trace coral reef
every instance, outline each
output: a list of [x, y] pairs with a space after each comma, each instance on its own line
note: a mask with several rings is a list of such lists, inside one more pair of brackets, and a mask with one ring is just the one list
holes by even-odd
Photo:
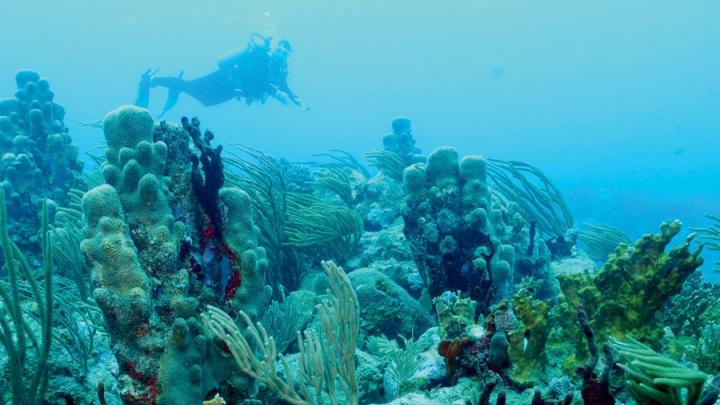
[[549, 260], [549, 254], [542, 239], [531, 231], [532, 227], [515, 209], [513, 204], [506, 204], [490, 192], [487, 185], [486, 160], [480, 156], [467, 156], [460, 161], [457, 151], [449, 147], [441, 147], [430, 153], [427, 165], [415, 164], [404, 170], [404, 186], [407, 196], [404, 212], [405, 234], [412, 245], [414, 258], [425, 279], [431, 296], [438, 296], [444, 291], [458, 290], [469, 293], [471, 298], [479, 303], [481, 310], [487, 310], [490, 304], [511, 296], [515, 277], [532, 276], [544, 280]]
[[708, 405], [714, 404], [718, 398], [719, 391], [716, 382], [709, 384], [707, 390], [703, 393], [703, 387], [709, 378], [707, 374], [690, 369], [655, 352], [650, 348], [635, 340], [624, 342], [617, 340], [612, 340], [612, 346], [618, 351], [624, 362], [617, 365], [625, 371], [628, 381], [628, 386], [631, 393], [638, 403], [658, 404], [697, 405], [703, 404]]
[[600, 261], [604, 261], [621, 244], [632, 244], [631, 240], [618, 228], [605, 224], [582, 224], [587, 229], [578, 231], [578, 239], [584, 246], [589, 256], [595, 260]]
[[679, 221], [662, 223], [660, 233], [654, 235], [648, 234], [642, 237], [634, 246], [620, 245], [599, 272], [589, 278], [579, 274], [573, 275], [561, 275], [559, 279], [563, 292], [569, 303], [575, 305], [581, 300], [587, 310], [596, 333], [603, 339], [608, 336], [622, 337], [630, 335], [643, 339], [658, 341], [661, 329], [657, 326], [656, 317], [664, 304], [681, 291], [683, 283], [702, 263], [700, 255], [702, 248], [695, 251], [690, 250], [692, 235], [681, 244], [665, 252], [673, 237], [680, 233], [681, 225]]
[[[178, 217], [204, 224], [195, 213], [208, 209], [200, 204], [190, 212], [191, 204], [179, 204], [167, 184], [167, 173], [191, 183], [192, 175], [170, 173], [168, 168], [186, 172], [179, 167], [166, 167], [168, 148], [164, 142], [152, 140], [157, 136], [178, 142], [192, 137], [173, 137], [167, 132], [175, 129], [166, 125], [156, 128], [148, 111], [132, 106], [124, 106], [108, 114], [103, 123], [107, 141], [106, 160], [101, 166], [106, 183], [84, 194], [82, 206], [86, 223], [81, 248], [91, 261], [95, 296], [103, 312], [122, 374], [119, 379], [120, 396], [127, 403], [177, 403], [178, 398], [192, 398], [199, 403], [208, 391], [227, 378], [231, 368], [219, 365], [223, 360], [216, 347], [207, 345], [194, 317], [201, 301], [208, 301], [218, 305], [241, 306], [259, 320], [270, 299], [271, 289], [264, 284], [266, 262], [263, 249], [256, 245], [257, 228], [253, 224], [248, 194], [236, 189], [218, 189], [216, 212], [224, 212], [217, 233], [203, 231], [208, 228], [188, 226], [175, 218], [173, 211], [186, 212]], [[189, 190], [192, 186], [187, 184], [173, 188]], [[185, 148], [174, 145], [173, 150], [182, 152]], [[183, 384], [188, 386], [185, 392], [177, 391]]]
[[526, 220], [535, 221], [542, 232], [546, 233], [552, 237], [566, 238], [567, 232], [573, 228], [573, 217], [560, 191], [540, 169], [523, 162], [515, 161], [505, 161], [494, 159], [489, 159], [487, 165], [487, 172], [492, 185], [507, 200], [517, 204], [517, 209]]
[[0, 151], [2, 155], [0, 162], [0, 183], [8, 196], [7, 203], [9, 225], [13, 230], [13, 238], [21, 249], [27, 253], [39, 254], [42, 236], [39, 234], [41, 221], [37, 214], [45, 199], [51, 199], [57, 205], [66, 206], [68, 202], [67, 192], [73, 188], [85, 189], [81, 174], [83, 164], [78, 158], [78, 147], [73, 144], [67, 128], [64, 124], [65, 110], [62, 106], [54, 101], [54, 94], [48, 81], [33, 71], [19, 71], [16, 76], [17, 90], [13, 98], [0, 100]]
[[[358, 404], [358, 386], [355, 374], [355, 357], [356, 341], [359, 329], [358, 302], [349, 279], [342, 269], [331, 262], [323, 262], [323, 267], [331, 283], [330, 301], [317, 306], [322, 325], [321, 331], [306, 329], [301, 335], [298, 331], [298, 346], [301, 351], [299, 375], [295, 377], [281, 354], [279, 358], [284, 367], [285, 379], [278, 376], [275, 364], [277, 353], [274, 341], [267, 333], [261, 323], [255, 326], [244, 312], [239, 312], [252, 342], [260, 352], [259, 359], [254, 353], [251, 345], [231, 318], [220, 309], [210, 306], [202, 316], [205, 325], [215, 336], [226, 344], [243, 373], [267, 385], [269, 389], [289, 403], [298, 405], [330, 403], [335, 404], [342, 398], [342, 403]], [[341, 387], [342, 397], [336, 390], [336, 383]], [[297, 388], [293, 381], [299, 382]]]
[[[34, 270], [29, 267], [27, 260], [10, 237], [8, 231], [8, 215], [5, 192], [0, 192], [0, 245], [5, 261], [5, 269], [7, 273], [7, 281], [0, 282], [0, 344], [4, 350], [3, 354], [7, 361], [8, 377], [9, 381], [6, 389], [10, 392], [13, 404], [41, 404], [48, 388], [49, 372], [49, 358], [52, 341], [53, 316], [54, 318], [52, 255], [49, 243], [47, 205], [43, 203], [41, 228], [42, 242], [42, 268], [41, 276], [44, 280], [41, 284]], [[35, 321], [38, 325], [35, 330], [29, 328], [34, 318], [25, 306], [28, 302], [36, 306], [38, 315]], [[30, 297], [23, 298], [22, 289], [31, 290]], [[0, 396], [3, 401], [4, 391]]]
[[[245, 404], [564, 404], [713, 404], [720, 393], [720, 362], [720, 288], [705, 281], [699, 271], [701, 249], [691, 249], [692, 235], [676, 247], [668, 248], [681, 227], [678, 221], [663, 224], [659, 233], [644, 236], [632, 246], [619, 229], [596, 225], [575, 233], [571, 215], [559, 191], [541, 170], [522, 162], [492, 160], [476, 155], [462, 157], [451, 147], [436, 148], [426, 159], [415, 145], [408, 118], [393, 120], [393, 133], [384, 139], [384, 150], [366, 155], [380, 173], [371, 174], [354, 156], [339, 149], [317, 155], [317, 162], [292, 163], [244, 146], [223, 148], [197, 118], [183, 118], [180, 123], [156, 122], [145, 109], [126, 105], [108, 113], [102, 123], [107, 146], [104, 157], [90, 155], [103, 176], [86, 175], [95, 186], [86, 192], [76, 154], [46, 81], [33, 72], [20, 72], [16, 99], [0, 102], [0, 145], [3, 149], [0, 235], [4, 266], [0, 271], [0, 382], [0, 403]], [[697, 230], [713, 249], [713, 227]]]
[[391, 124], [392, 128], [392, 133], [383, 137], [383, 144], [385, 151], [393, 153], [399, 156], [405, 166], [415, 163], [425, 162], [425, 157], [421, 154], [421, 150], [417, 147], [412, 133], [411, 120], [404, 117], [394, 118]]
[[433, 320], [427, 311], [401, 287], [392, 280], [378, 271], [370, 269], [357, 269], [349, 274], [352, 286], [356, 293], [360, 304], [360, 321], [361, 330], [364, 334], [372, 336], [383, 335], [393, 339], [403, 336], [410, 337], [420, 335], [433, 325]]

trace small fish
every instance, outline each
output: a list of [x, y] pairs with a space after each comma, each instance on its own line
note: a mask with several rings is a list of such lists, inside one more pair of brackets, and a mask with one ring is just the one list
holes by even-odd
[[269, 11], [267, 11], [262, 14], [266, 17], [271, 17], [271, 12]]
[[684, 154], [684, 150], [683, 148], [679, 148], [675, 150], [674, 150], [672, 154], [677, 157], [678, 156], [680, 156]]
[[505, 77], [505, 69], [501, 67], [496, 67], [492, 69], [491, 69], [489, 73], [490, 78], [493, 80], [499, 80]]
[[528, 347], [530, 334], [530, 330], [529, 329], [524, 332], [523, 343], [523, 353], [525, 353], [526, 352]]

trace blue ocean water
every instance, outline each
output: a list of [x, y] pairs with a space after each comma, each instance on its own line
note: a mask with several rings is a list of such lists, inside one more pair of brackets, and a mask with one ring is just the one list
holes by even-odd
[[[137, 78], [147, 68], [159, 68], [162, 74], [173, 75], [184, 69], [186, 79], [212, 72], [220, 54], [244, 45], [252, 32], [290, 40], [295, 50], [290, 60], [290, 84], [311, 109], [306, 111], [273, 103], [249, 106], [234, 102], [207, 109], [186, 96], [166, 117], [174, 121], [185, 115], [199, 115], [205, 126], [214, 130], [221, 143], [242, 143], [272, 154], [298, 160], [335, 147], [360, 155], [378, 148], [392, 118], [401, 114], [412, 118], [417, 144], [427, 152], [446, 143], [460, 149], [460, 153], [526, 161], [543, 169], [559, 185], [579, 222], [606, 222], [624, 229], [633, 238], [656, 229], [661, 220], [678, 218], [691, 227], [706, 224], [704, 213], [720, 213], [720, 55], [714, 47], [720, 40], [717, 18], [720, 3], [709, 1], [504, 2], [472, 1], [438, 2], [394, 1], [333, 2], [329, 1], [137, 1], [115, 2], [82, 0], [40, 1], [5, 0], [1, 2], [3, 54], [0, 69], [0, 94], [14, 93], [13, 73], [23, 68], [36, 69], [51, 81], [59, 101], [68, 111], [67, 124], [76, 143], [87, 149], [100, 143], [102, 132], [75, 123], [100, 119], [109, 110], [134, 100]], [[152, 110], [158, 113], [166, 96], [163, 90], [152, 91]]]

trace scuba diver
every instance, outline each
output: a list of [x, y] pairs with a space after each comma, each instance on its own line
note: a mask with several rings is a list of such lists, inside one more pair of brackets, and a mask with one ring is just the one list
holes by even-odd
[[176, 105], [181, 93], [190, 95], [205, 106], [217, 105], [233, 99], [242, 100], [248, 105], [258, 101], [264, 103], [270, 97], [275, 99], [286, 105], [292, 103], [306, 110], [301, 100], [289, 87], [287, 82], [288, 70], [287, 60], [292, 52], [292, 45], [286, 40], [280, 40], [275, 48], [271, 46], [272, 38], [253, 33], [245, 49], [232, 52], [218, 60], [218, 69], [207, 75], [191, 80], [183, 80], [183, 71], [176, 77], [154, 77], [158, 70], [148, 70], [141, 76], [135, 104], [146, 109], [149, 105], [150, 88], [163, 87], [168, 88], [168, 96], [160, 117]]

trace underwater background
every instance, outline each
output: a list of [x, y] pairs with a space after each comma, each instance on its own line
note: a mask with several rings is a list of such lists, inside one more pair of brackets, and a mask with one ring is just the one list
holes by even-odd
[[[0, 0], [3, 52], [0, 62], [0, 98], [14, 96], [16, 72], [31, 69], [50, 81], [57, 102], [65, 108], [64, 124], [80, 152], [86, 171], [98, 172], [108, 146], [108, 165], [123, 166], [122, 150], [110, 141], [113, 131], [123, 132], [124, 113], [139, 121], [150, 119], [136, 111], [117, 108], [135, 102], [139, 76], [148, 69], [158, 69], [158, 76], [200, 77], [214, 71], [221, 56], [244, 47], [253, 33], [292, 43], [288, 81], [307, 108], [283, 105], [275, 100], [249, 105], [234, 100], [208, 108], [186, 95], [157, 123], [167, 90], [152, 88], [148, 109], [155, 120], [154, 138], [168, 144], [170, 183], [190, 177], [190, 153], [210, 157], [202, 163], [205, 192], [212, 195], [210, 166], [221, 152], [197, 140], [205, 129], [213, 130], [213, 146], [224, 145], [223, 158], [236, 159], [235, 143], [251, 148], [249, 162], [225, 161], [225, 170], [243, 173], [225, 176], [225, 186], [243, 188], [254, 170], [267, 170], [265, 157], [287, 159], [282, 164], [315, 199], [290, 203], [322, 206], [328, 216], [338, 204], [363, 217], [347, 225], [347, 246], [320, 246], [320, 242], [270, 240], [263, 228], [269, 218], [238, 214], [252, 204], [223, 190], [212, 202], [167, 200], [172, 209], [156, 218], [166, 227], [151, 236], [132, 234], [139, 256], [118, 266], [133, 273], [116, 288], [147, 287], [145, 277], [162, 280], [143, 298], [155, 303], [146, 323], [121, 317], [137, 304], [103, 296], [81, 322], [106, 324], [84, 358], [82, 387], [108, 387], [108, 403], [209, 403], [216, 394], [233, 403], [253, 404], [242, 389], [207, 370], [231, 367], [221, 361], [205, 368], [196, 392], [162, 393], [162, 382], [169, 374], [143, 379], [143, 372], [181, 369], [199, 358], [214, 362], [211, 345], [176, 362], [135, 344], [140, 340], [156, 349], [171, 335], [173, 351], [188, 351], [173, 337], [214, 336], [225, 355], [243, 345], [223, 339], [241, 324], [245, 333], [277, 303], [300, 302], [291, 323], [298, 328], [328, 324], [311, 316], [326, 284], [332, 286], [330, 324], [359, 329], [357, 364], [394, 364], [394, 377], [381, 376], [374, 398], [360, 370], [361, 390], [339, 381], [340, 403], [413, 403], [436, 387], [468, 391], [472, 379], [507, 390], [510, 403], [530, 403], [532, 385], [555, 402], [574, 389], [589, 404], [608, 404], [608, 396], [587, 393], [603, 367], [617, 371], [612, 357], [598, 354], [606, 340], [626, 360], [634, 355], [684, 376], [680, 402], [645, 402], [697, 404], [720, 385], [709, 378], [720, 372], [720, 300], [719, 277], [718, 221], [705, 215], [720, 215], [720, 51], [720, 3], [713, 1], [450, 1], [180, 1]], [[467, 262], [447, 258], [447, 237], [423, 253], [401, 244], [428, 237], [425, 222], [437, 222], [443, 234], [441, 196], [422, 200], [412, 182], [415, 171], [393, 179], [368, 152], [379, 151], [396, 117], [409, 117], [416, 146], [446, 163], [468, 155], [527, 163], [541, 170], [561, 192], [578, 230], [605, 223], [622, 231], [630, 245], [669, 220], [660, 233], [606, 261], [578, 249], [566, 254], [548, 231], [531, 218], [517, 219], [512, 208], [486, 220], [509, 228], [493, 255], [493, 238], [461, 233], [463, 239], [486, 246], [473, 252], [472, 265], [501, 258], [515, 273], [514, 282], [494, 284], [487, 297], [464, 286], [475, 279]], [[371, 173], [347, 167], [348, 198], [332, 186], [317, 192], [323, 169], [309, 164], [308, 173], [292, 173], [292, 163], [309, 163], [335, 148], [355, 156]], [[383, 325], [384, 310], [347, 314], [337, 309], [377, 302], [358, 289], [365, 284], [396, 298], [396, 309], [410, 314]], [[171, 272], [160, 263], [189, 256], [188, 274], [207, 272], [197, 282], [162, 279]], [[83, 242], [100, 238], [102, 223], [91, 225], [94, 210], [82, 204]], [[634, 385], [621, 393], [622, 381], [611, 390], [618, 403], [642, 403]], [[86, 276], [103, 262], [99, 247], [83, 249]], [[377, 206], [395, 201], [394, 220], [367, 220]], [[709, 234], [701, 262], [695, 254], [699, 242], [683, 240], [701, 227]], [[237, 261], [251, 274], [247, 286], [225, 273]], [[425, 360], [401, 378], [399, 353]], [[438, 282], [431, 273], [436, 262], [458, 274]], [[63, 397], [67, 403], [100, 403], [93, 393]], [[218, 224], [236, 216], [229, 228], [246, 238], [235, 244]], [[139, 208], [136, 215], [120, 195], [129, 223], [147, 221]], [[272, 389], [262, 388], [258, 403], [282, 403]], [[81, 195], [68, 183], [65, 188], [70, 206], [79, 209]], [[299, 352], [292, 329], [279, 352]], [[503, 403], [492, 387], [484, 400], [466, 399], [471, 403]], [[455, 161], [455, 181], [464, 185], [471, 178]], [[280, 262], [301, 270], [294, 278], [279, 273]], [[148, 383], [130, 394], [122, 378]], [[463, 221], [478, 214], [448, 203]], [[181, 134], [194, 142], [188, 151], [174, 144]], [[442, 176], [428, 171], [427, 181], [442, 189]], [[41, 336], [44, 313], [40, 309], [32, 326]], [[587, 278], [554, 279], [581, 268]], [[39, 247], [31, 255], [31, 266], [43, 268]], [[592, 325], [600, 346], [584, 342]], [[657, 291], [658, 296], [629, 296], [639, 290]], [[290, 283], [294, 301], [277, 288]], [[672, 318], [679, 313], [698, 315], [685, 322]], [[365, 269], [396, 269], [382, 277]], [[176, 198], [192, 190], [169, 187]], [[109, 113], [104, 133], [95, 124]], [[487, 373], [500, 375], [500, 382], [488, 383]], [[216, 303], [201, 288], [214, 287]], [[43, 245], [42, 238], [28, 237], [24, 242]], [[284, 259], [272, 257], [274, 241]], [[197, 117], [200, 122], [180, 123], [183, 117]], [[580, 379], [567, 384], [562, 372]], [[51, 385], [52, 403], [62, 403]], [[328, 403], [333, 394], [308, 403]], [[9, 202], [10, 239], [14, 209]], [[608, 273], [624, 271], [624, 282]], [[444, 368], [442, 379], [429, 365]], [[414, 155], [403, 164], [415, 169]], [[697, 353], [684, 352], [680, 347], [697, 347]], [[173, 254], [165, 238], [178, 244]], [[313, 299], [297, 293], [313, 289]], [[5, 369], [0, 384], [12, 380]], [[700, 312], [697, 296], [707, 297]], [[246, 328], [240, 310], [252, 320]], [[530, 263], [524, 271], [513, 261]], [[111, 383], [102, 368], [118, 379]], [[153, 145], [151, 156], [164, 154]], [[697, 268], [704, 278], [689, 276]], [[195, 225], [199, 235], [186, 236]], [[288, 318], [291, 309], [276, 310]]]
[[[98, 119], [115, 106], [134, 101], [137, 77], [148, 68], [158, 68], [163, 75], [175, 75], [182, 69], [189, 78], [209, 73], [221, 55], [243, 46], [252, 32], [289, 39], [295, 48], [290, 60], [289, 82], [311, 109], [305, 112], [273, 103], [248, 107], [235, 102], [200, 110], [200, 104], [186, 96], [166, 118], [177, 120], [181, 115], [200, 115], [225, 143], [238, 142], [293, 160], [307, 160], [311, 154], [337, 147], [359, 155], [373, 148], [392, 117], [403, 115], [413, 119], [416, 139], [427, 149], [448, 144], [465, 153], [478, 153], [491, 158], [523, 160], [543, 169], [560, 187], [579, 222], [605, 222], [620, 227], [635, 238], [664, 219], [679, 217], [688, 225], [702, 225], [704, 216], [720, 204], [720, 166], [716, 160], [720, 144], [720, 54], [712, 49], [720, 37], [715, 18], [720, 10], [718, 2], [613, 1], [607, 2], [457, 1], [449, 2], [215, 1], [201, 5], [170, 1], [139, 2], [58, 1], [35, 3], [7, 0], [2, 5], [6, 15], [4, 41], [13, 46], [5, 48], [0, 76], [9, 78], [21, 67], [33, 68], [51, 78], [67, 109], [74, 140], [84, 149], [99, 144], [97, 132], [73, 123]], [[3, 95], [14, 92], [11, 80], [0, 84]], [[155, 94], [157, 111], [165, 94]]]

